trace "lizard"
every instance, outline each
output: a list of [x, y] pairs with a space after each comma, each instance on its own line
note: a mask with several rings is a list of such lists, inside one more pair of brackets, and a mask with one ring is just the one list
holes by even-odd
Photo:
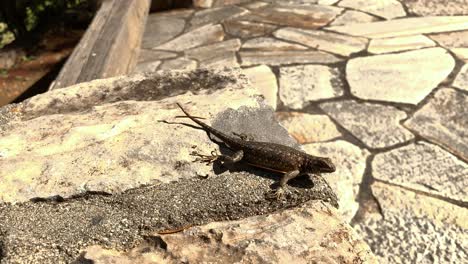
[[177, 102], [178, 106], [187, 117], [197, 124], [210, 135], [213, 135], [223, 142], [226, 146], [234, 152], [232, 156], [213, 153], [212, 151], [211, 155], [202, 155], [195, 152], [196, 156], [201, 157], [205, 162], [210, 163], [219, 160], [223, 162], [232, 163], [243, 161], [250, 165], [264, 169], [281, 173], [283, 174], [279, 182], [279, 186], [275, 193], [278, 199], [282, 198], [288, 181], [300, 175], [311, 173], [331, 173], [336, 170], [335, 166], [330, 158], [326, 157], [313, 156], [302, 151], [288, 146], [269, 142], [250, 141], [237, 134], [238, 138], [230, 135], [212, 127], [199, 120], [199, 117], [192, 116]]

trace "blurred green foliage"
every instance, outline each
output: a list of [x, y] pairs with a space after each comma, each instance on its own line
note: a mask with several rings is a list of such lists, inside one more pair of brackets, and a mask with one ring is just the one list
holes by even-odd
[[7, 41], [12, 42], [11, 38], [13, 34], [15, 40], [20, 41], [30, 41], [51, 27], [63, 26], [68, 27], [77, 27], [87, 25], [92, 18], [97, 8], [97, 0], [0, 0], [0, 49]]

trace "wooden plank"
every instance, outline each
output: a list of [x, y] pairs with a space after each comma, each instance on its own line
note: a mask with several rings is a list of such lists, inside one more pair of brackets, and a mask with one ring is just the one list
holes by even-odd
[[148, 14], [151, 0], [104, 0], [102, 4], [91, 24], [72, 54], [67, 61], [54, 82], [51, 85], [49, 89], [54, 89], [63, 88], [78, 83], [125, 74], [131, 72], [135, 66], [138, 57], [138, 53]]

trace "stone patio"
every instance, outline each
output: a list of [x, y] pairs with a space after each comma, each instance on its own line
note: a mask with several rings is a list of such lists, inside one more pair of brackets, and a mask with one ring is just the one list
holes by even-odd
[[431, 0], [306, 1], [302, 0], [260, 1], [244, 1], [201, 0], [194, 1], [198, 8], [150, 14], [136, 71], [192, 69], [208, 67], [240, 67], [276, 111], [278, 119], [308, 152], [328, 155], [337, 163], [337, 172], [328, 176], [332, 188], [337, 192], [341, 212], [370, 246], [382, 263], [466, 263], [468, 243], [468, 195], [468, 3], [464, 0], [451, 1]]

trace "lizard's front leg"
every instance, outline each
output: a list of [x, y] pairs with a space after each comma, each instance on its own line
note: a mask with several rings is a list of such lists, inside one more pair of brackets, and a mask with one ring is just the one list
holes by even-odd
[[300, 175], [300, 171], [299, 170], [296, 170], [285, 173], [281, 178], [279, 184], [279, 186], [275, 192], [276, 193], [274, 193], [277, 199], [280, 200], [284, 198], [284, 194], [286, 186], [288, 181]]

